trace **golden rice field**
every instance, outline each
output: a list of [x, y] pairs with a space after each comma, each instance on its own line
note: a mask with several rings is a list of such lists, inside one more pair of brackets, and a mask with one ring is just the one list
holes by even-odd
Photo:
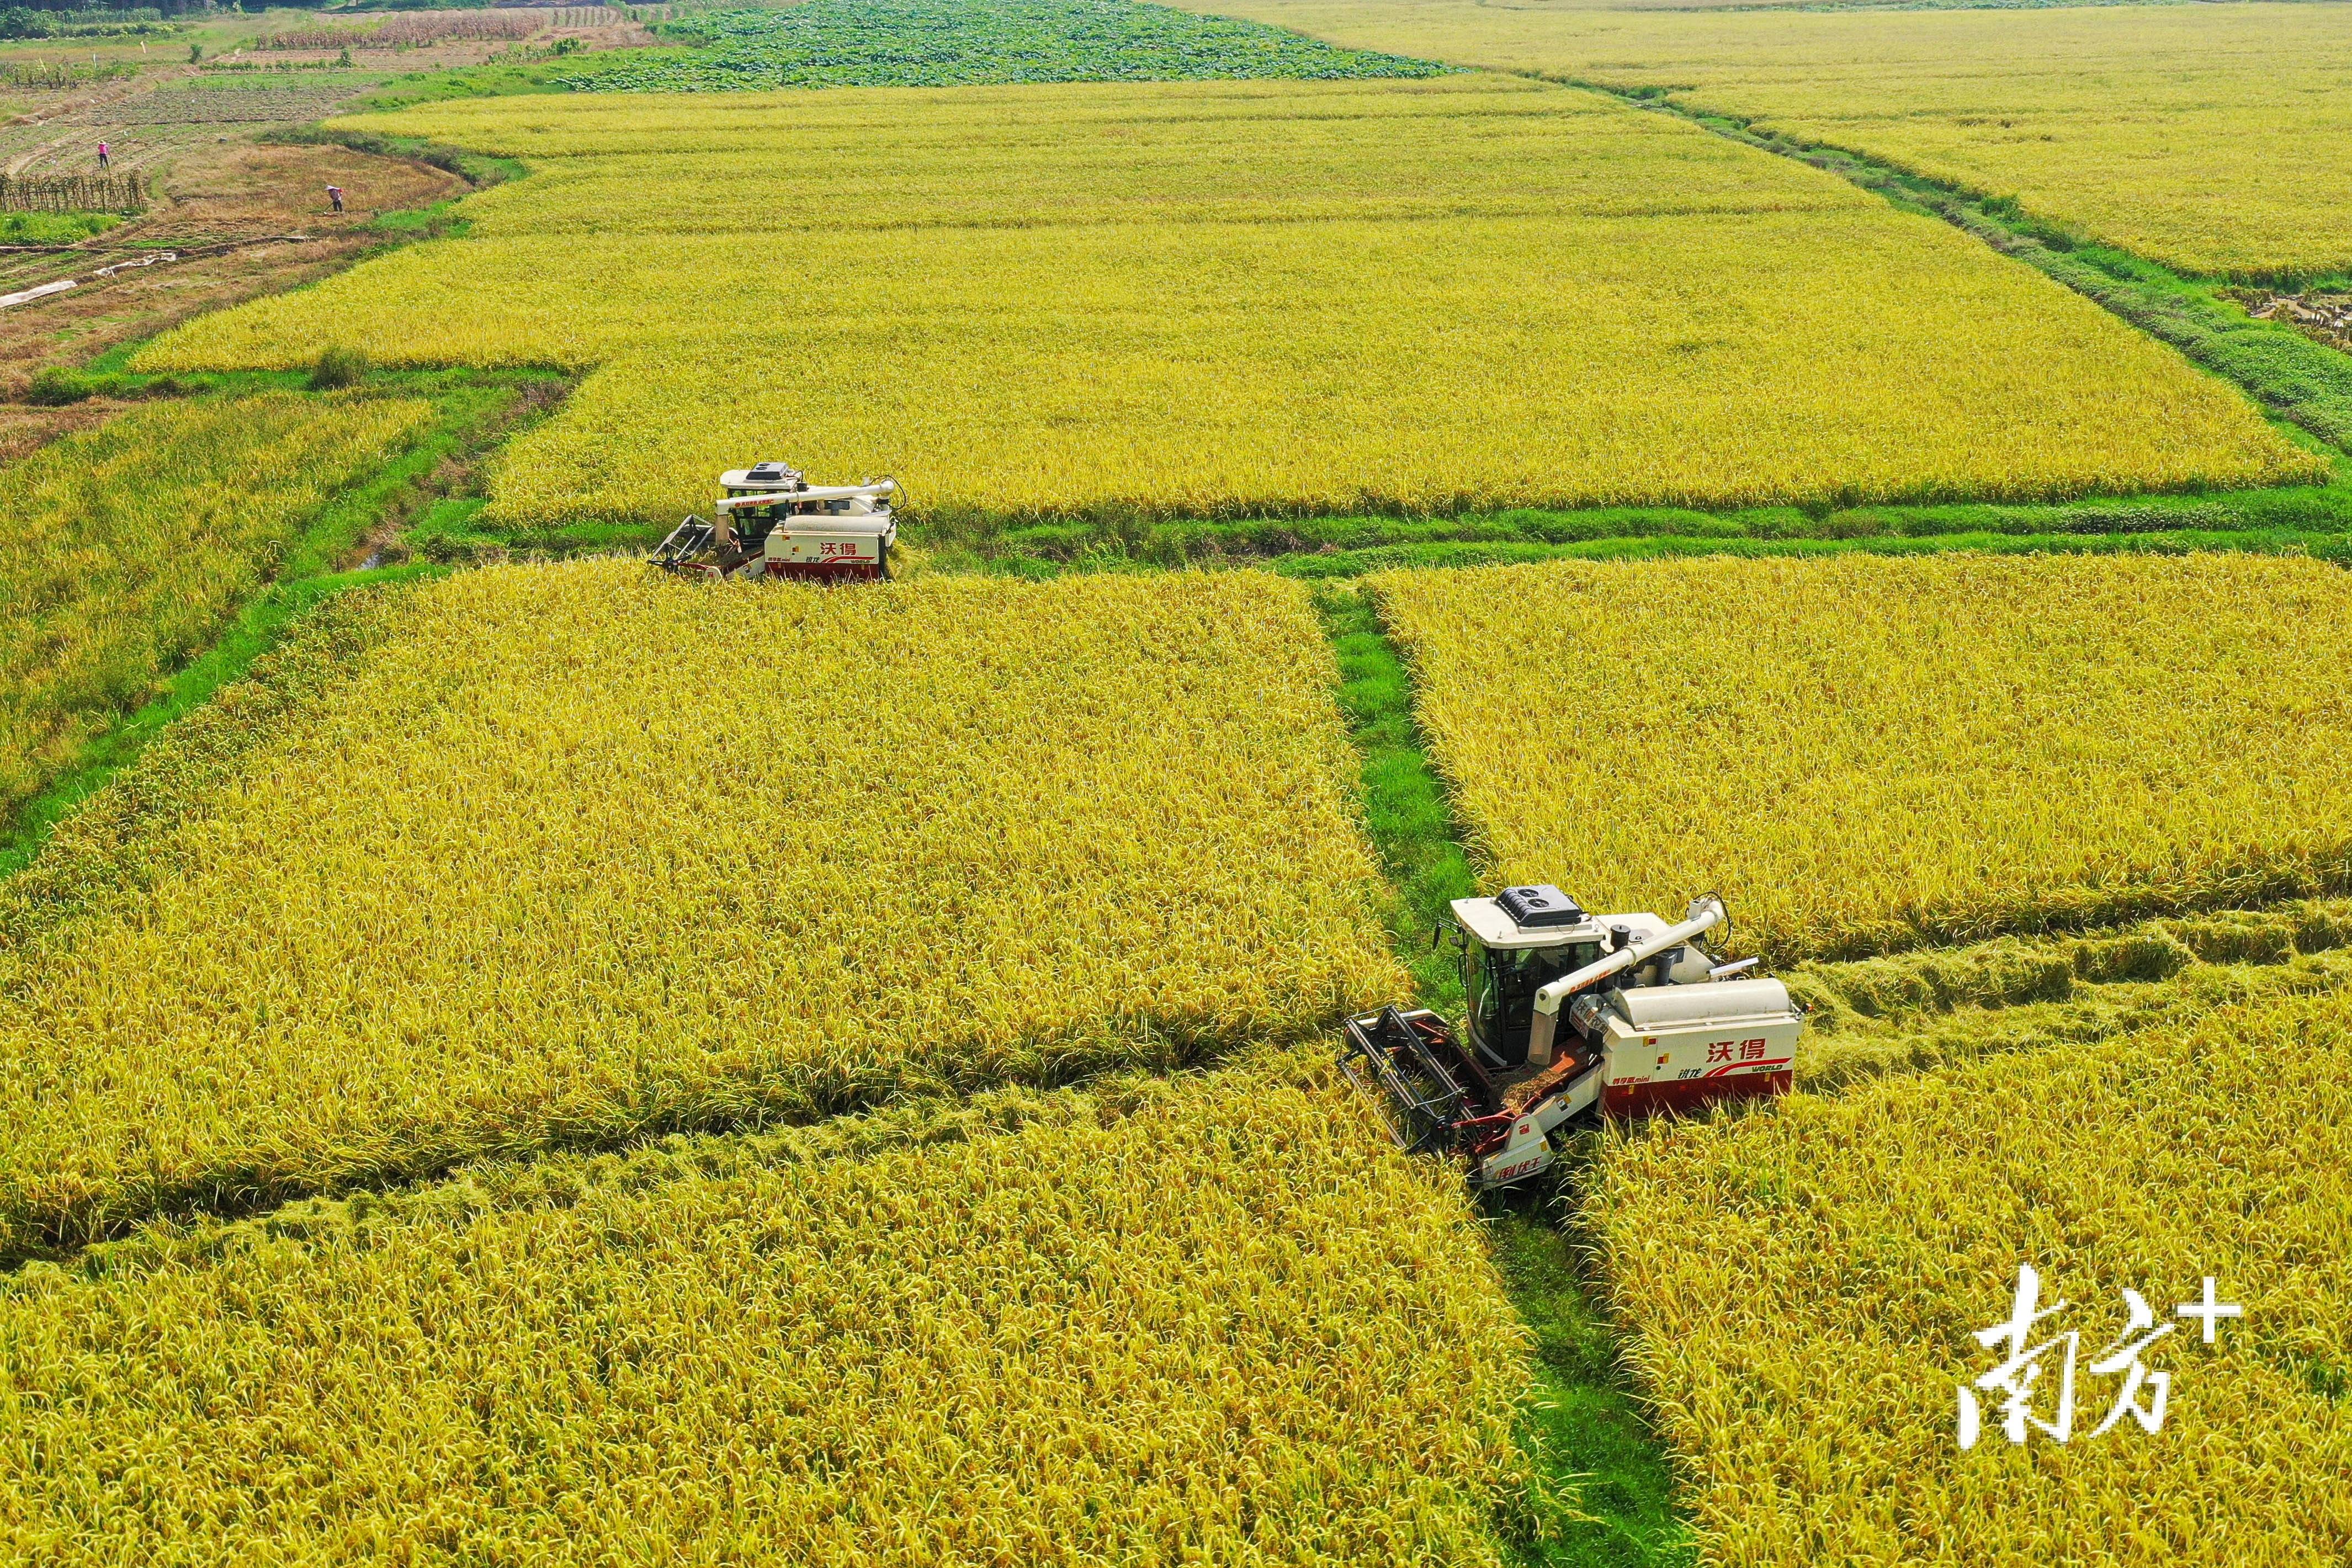
[[55, 1564], [762, 1561], [815, 1564], [1208, 1563], [1247, 1564], [1492, 1564], [1491, 1510], [1520, 1472], [1509, 1413], [1527, 1379], [1523, 1337], [1456, 1183], [1401, 1154], [1279, 1061], [1104, 1099], [1063, 1092], [879, 1128], [675, 1143], [638, 1153], [486, 1166], [435, 1187], [113, 1245], [88, 1269], [35, 1263], [0, 1284], [0, 1552]]
[[315, 287], [192, 321], [142, 352], [143, 369], [298, 365], [339, 342], [389, 364], [560, 364], [591, 371], [564, 412], [514, 441], [495, 477], [489, 520], [523, 529], [585, 519], [667, 521], [706, 501], [718, 472], [768, 455], [826, 476], [896, 474], [929, 519], [1264, 514], [1655, 502], [1698, 506], [1969, 497], [2013, 498], [2315, 478], [2325, 465], [2276, 436], [2243, 398], [2070, 293], [1937, 223], [1898, 213], [1836, 179], [1591, 94], [1496, 77], [1386, 83], [1213, 83], [698, 97], [690, 103], [602, 94], [444, 104], [349, 123], [514, 152], [538, 172], [480, 199], [470, 235], [406, 247]]
[[[2095, 1050], [2001, 1058], [1961, 1071], [1889, 1079], [1831, 1100], [1798, 1095], [1779, 1114], [1658, 1125], [1614, 1143], [1585, 1200], [1641, 1377], [1685, 1471], [1706, 1560], [1757, 1565], [2084, 1563], [2286, 1568], [2352, 1556], [2352, 1508], [2342, 1485], [2352, 1454], [2344, 1401], [2352, 1338], [2352, 1279], [2342, 1243], [2352, 1193], [2352, 1007], [2340, 993], [2225, 1010]], [[2032, 1337], [2080, 1333], [2074, 1427], [2063, 1447], [2038, 1431], [2013, 1448], [2000, 1424], [2001, 1395], [1987, 1392], [1977, 1446], [1959, 1450], [1958, 1391], [2000, 1364], [1975, 1333], [2008, 1320], [2021, 1263], [2040, 1271], [2040, 1307], [2069, 1303]], [[2128, 1415], [2099, 1436], [2126, 1379], [2091, 1369], [2127, 1324], [2126, 1288], [2174, 1329], [2141, 1358], [2171, 1378], [2161, 1430], [2150, 1434]], [[2174, 1305], [2199, 1301], [2210, 1274], [2219, 1300], [2244, 1308], [2209, 1344]], [[2061, 1354], [2045, 1357], [2034, 1416], [2055, 1421]]]
[[[1340, 1015], [1402, 994], [1379, 922], [1378, 876], [1348, 800], [1355, 766], [1331, 694], [1335, 673], [1302, 589], [1260, 574], [1076, 580], [1048, 585], [950, 578], [835, 594], [799, 588], [709, 592], [609, 560], [466, 573], [335, 611], [375, 622], [341, 655], [352, 667], [274, 723], [268, 739], [183, 810], [139, 810], [141, 778], [99, 798], [0, 898], [0, 1250], [110, 1233], [159, 1210], [239, 1206], [439, 1168], [477, 1154], [620, 1140], [650, 1131], [803, 1119], [911, 1093], [1060, 1080], [1119, 1065], [1174, 1066], [1260, 1041], [1317, 1037]], [[157, 821], [151, 841], [110, 848], [125, 815]], [[168, 778], [184, 763], [167, 744], [144, 766]]]
[[1488, 5], [1471, 0], [1254, 0], [1239, 6], [1195, 5], [1362, 47], [1620, 88], [1667, 89], [1685, 106], [1759, 121], [1764, 129], [1855, 151], [1983, 194], [2017, 197], [2029, 213], [2193, 272], [2229, 275], [2332, 272], [2352, 267], [2352, 20], [2340, 6], [2284, 4], [2076, 5], [2042, 8], [1837, 11], [1669, 9], [1617, 2]]
[[2352, 632], [2352, 577], [2311, 559], [2211, 555], [2178, 558], [1938, 557], [1556, 564], [1381, 575], [1370, 586], [1416, 674], [1416, 716], [1491, 884], [1556, 881], [1596, 908], [1666, 908], [1710, 888], [1723, 892], [1744, 940], [1780, 956], [1853, 954], [2352, 886], [2352, 674], [2335, 652]]
[[134, 409], [0, 468], [0, 818], [12, 812], [72, 758], [89, 737], [148, 696], [160, 678], [213, 641], [252, 590], [270, 577], [305, 524], [333, 493], [383, 464], [427, 416], [427, 404], [413, 400], [329, 401], [276, 393], [231, 400], [170, 402]]

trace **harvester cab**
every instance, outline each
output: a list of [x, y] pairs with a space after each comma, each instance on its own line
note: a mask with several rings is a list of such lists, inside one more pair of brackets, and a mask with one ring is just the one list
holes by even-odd
[[1460, 1031], [1432, 1010], [1390, 1008], [1348, 1019], [1341, 1064], [1402, 1147], [1464, 1157], [1475, 1186], [1496, 1188], [1533, 1177], [1552, 1164], [1551, 1132], [1585, 1113], [1625, 1118], [1786, 1092], [1804, 1016], [1779, 980], [1752, 975], [1757, 959], [1720, 964], [1702, 942], [1728, 925], [1722, 899], [1711, 894], [1693, 902], [1678, 925], [1648, 914], [1590, 915], [1554, 885], [1509, 887], [1495, 897], [1455, 900], [1442, 932], [1458, 949], [1467, 1015]]
[[889, 498], [899, 493], [896, 481], [887, 477], [853, 486], [811, 486], [798, 470], [769, 461], [722, 474], [715, 521], [690, 515], [659, 546], [649, 563], [671, 573], [724, 578], [773, 577], [830, 582], [877, 580], [889, 578], [889, 553], [898, 533]]

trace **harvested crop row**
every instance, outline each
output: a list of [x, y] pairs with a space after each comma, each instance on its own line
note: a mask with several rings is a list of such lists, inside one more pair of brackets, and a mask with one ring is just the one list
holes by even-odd
[[[1790, 1567], [1946, 1560], [2001, 1568], [2063, 1562], [2293, 1568], [2352, 1555], [2352, 1513], [2341, 1480], [2352, 1465], [2352, 1427], [2344, 1409], [2352, 1301], [2343, 1236], [2352, 1189], [2352, 1005], [2342, 994], [2236, 1009], [2093, 1052], [2052, 1051], [1876, 1083], [1829, 1101], [1799, 1095], [1776, 1114], [1658, 1127], [1616, 1145], [1602, 1159], [1585, 1208], [1665, 1437], [1688, 1465], [1703, 1548], [1711, 1561]], [[2053, 1342], [2038, 1360], [2032, 1417], [2056, 1424], [2066, 1333], [2080, 1333], [2069, 1440], [2028, 1427], [2024, 1447], [2009, 1441], [2002, 1392], [1982, 1391], [1977, 1443], [1961, 1451], [1958, 1391], [1996, 1368], [2012, 1346], [1975, 1337], [2009, 1319], [2021, 1263], [2039, 1271], [2038, 1309], [2066, 1305], [2027, 1337]], [[2126, 1376], [2094, 1369], [2127, 1324], [2124, 1290], [2138, 1291], [2168, 1333], [2139, 1360], [2171, 1379], [2159, 1430], [2114, 1408]], [[2206, 1276], [2243, 1317], [2221, 1322], [2211, 1345], [2175, 1304], [2199, 1302]], [[2131, 1398], [2145, 1412], [2158, 1389], [2144, 1382]]]
[[[953, 579], [837, 594], [797, 588], [701, 590], [614, 561], [469, 573], [413, 589], [371, 652], [143, 858], [142, 883], [28, 933], [4, 958], [10, 1005], [0, 1025], [0, 1239], [10, 1248], [111, 1231], [162, 1208], [261, 1201], [506, 1149], [623, 1138], [646, 1130], [805, 1118], [910, 1091], [1063, 1079], [1121, 1063], [1176, 1064], [1256, 1039], [1307, 1036], [1401, 986], [1376, 921], [1377, 876], [1347, 807], [1352, 761], [1331, 696], [1332, 669], [1301, 590], [1259, 575], [1014, 583]], [[105, 797], [49, 852], [64, 860], [111, 824]]]
[[1723, 891], [1746, 940], [1779, 956], [1841, 955], [2343, 889], [2352, 871], [2352, 675], [2335, 651], [2352, 638], [2352, 577], [2316, 561], [2245, 557], [1841, 559], [1569, 563], [1375, 578], [1384, 618], [1415, 666], [1418, 716], [1495, 883], [1557, 880], [1596, 907], [1654, 908], [1709, 888]]
[[93, 430], [73, 434], [0, 471], [0, 817], [15, 810], [96, 731], [146, 697], [158, 679], [213, 639], [253, 588], [271, 576], [304, 523], [333, 492], [383, 463], [427, 416], [427, 405], [413, 400], [334, 401], [270, 393], [244, 399], [163, 402], [131, 411]]
[[2146, 922], [2130, 928], [2065, 936], [2003, 937], [1955, 948], [1925, 948], [1878, 958], [1798, 966], [1783, 972], [1792, 996], [1810, 1010], [1795, 1068], [1799, 1087], [1822, 1089], [1889, 1072], [1906, 1071], [2048, 1046], [2094, 1051], [2129, 1033], [2254, 999], [2335, 991], [2352, 980], [2352, 900], [2329, 899]]
[[[824, 477], [895, 474], [925, 522], [986, 529], [1009, 519], [1259, 516], [1658, 503], [1707, 507], [1906, 499], [2024, 499], [2322, 478], [2327, 465], [2270, 431], [2251, 403], [2082, 299], [1940, 224], [1895, 212], [1839, 180], [1591, 94], [1468, 76], [1441, 80], [730, 95], [715, 108], [602, 95], [501, 99], [351, 120], [373, 132], [425, 133], [529, 156], [542, 171], [484, 197], [475, 235], [404, 248], [318, 286], [193, 321], [142, 351], [147, 369], [295, 365], [340, 342], [392, 364], [565, 364], [592, 370], [562, 414], [519, 438], [494, 478], [490, 518], [511, 528], [675, 519], [746, 458], [779, 455]], [[791, 321], [788, 372], [771, 323]]]
[[1128, 1105], [1068, 1093], [1027, 1099], [828, 1158], [790, 1134], [684, 1142], [632, 1155], [487, 1166], [411, 1195], [292, 1209], [269, 1220], [120, 1244], [78, 1270], [35, 1263], [0, 1290], [0, 1548], [14, 1561], [330, 1563], [364, 1555], [425, 1563], [762, 1561], [825, 1564], [1042, 1563], [1492, 1563], [1489, 1510], [1517, 1471], [1510, 1414], [1526, 1379], [1518, 1327], [1454, 1181], [1386, 1146], [1351, 1109], [1276, 1063], [1177, 1085], [1137, 1085]]

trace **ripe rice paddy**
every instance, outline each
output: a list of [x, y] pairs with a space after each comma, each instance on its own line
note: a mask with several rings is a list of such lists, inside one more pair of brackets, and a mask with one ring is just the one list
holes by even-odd
[[[1405, 995], [1360, 814], [1330, 660], [1303, 592], [1262, 574], [909, 582], [838, 592], [673, 584], [614, 561], [494, 570], [341, 601], [66, 825], [0, 907], [0, 1542], [48, 1561], [663, 1560], [1494, 1563], [1533, 1463], [1512, 1438], [1528, 1348], [1454, 1176], [1392, 1153], [1313, 1063], [1339, 1015]], [[2310, 560], [1846, 559], [1391, 574], [1370, 590], [1419, 680], [1418, 716], [1489, 881], [1559, 880], [1597, 905], [1668, 909], [1713, 885], [1814, 1013], [1796, 1098], [1747, 1117], [1610, 1134], [1580, 1173], [1583, 1218], [1713, 1561], [2294, 1561], [2345, 1548], [2345, 1125], [2352, 777], [2346, 580]], [[144, 351], [147, 369], [296, 369], [331, 343], [397, 367], [559, 365], [585, 375], [570, 404], [508, 448], [487, 517], [509, 531], [671, 519], [751, 456], [905, 480], [924, 522], [1177, 519], [1629, 503], [1714, 508], [2187, 490], [2324, 477], [2231, 390], [2027, 269], [1837, 180], [1594, 93], [1461, 74], [1433, 79], [540, 98], [433, 104], [351, 123], [522, 159], [531, 173], [466, 204], [462, 233], [180, 329]], [[2279, 253], [2285, 230], [2167, 205], [2186, 162], [2074, 75], [2111, 22], [2050, 22], [2021, 73], [2000, 19], [1957, 19], [1979, 61], [1953, 76], [1901, 50], [1823, 73], [1797, 43], [1590, 73], [1732, 110], [1766, 81], [1778, 125], [2000, 189], [2073, 223], [2094, 183], [2147, 242]], [[2086, 1309], [2130, 1283], [2168, 1306], [2212, 1271], [2251, 1316], [2210, 1353], [2178, 1335], [2173, 1430], [2032, 1455], [1953, 1449], [1950, 1399], [2021, 1258]], [[691, 60], [602, 58], [606, 88], [1104, 73], [1097, 46], [1185, 40], [1149, 9], [1070, 4], [1084, 49], [917, 0], [846, 36], [825, 0], [789, 12], [688, 16], [716, 46]], [[1917, 40], [1918, 16], [1606, 16], [1611, 38]], [[1411, 24], [1528, 61], [1599, 15], [1423, 7]], [[2205, 124], [2263, 131], [2234, 43], [2202, 61]], [[1316, 75], [1335, 51], [1244, 28], [1217, 35], [1276, 76]], [[2043, 115], [1984, 161], [1983, 93]], [[1890, 83], [1932, 115], [1853, 110]]]
[[1417, 716], [1493, 884], [1556, 881], [1597, 908], [1666, 908], [1710, 888], [1723, 891], [1746, 940], [1777, 955], [1853, 954], [2258, 900], [2352, 884], [2352, 684], [2332, 650], [2352, 634], [2352, 578], [2312, 560], [2207, 557], [1687, 559], [1639, 565], [1576, 563], [1381, 576], [1371, 585], [1417, 675]]
[[1495, 1563], [1490, 1513], [1520, 1472], [1509, 1413], [1527, 1378], [1523, 1338], [1457, 1186], [1436, 1167], [1401, 1155], [1279, 1058], [1180, 1086], [1136, 1084], [1118, 1095], [995, 1095], [968, 1109], [752, 1138], [684, 1140], [638, 1153], [481, 1166], [439, 1186], [115, 1244], [72, 1269], [35, 1263], [0, 1286], [0, 1552], [61, 1564], [512, 1561], [887, 1563]]
[[[849, 591], [698, 591], [624, 560], [467, 573], [386, 596], [345, 595], [318, 622], [331, 675], [296, 701], [229, 701], [66, 826], [1, 903], [0, 1247], [10, 1252], [111, 1233], [161, 1210], [244, 1207], [354, 1183], [426, 1174], [481, 1153], [621, 1140], [667, 1129], [798, 1121], [896, 1097], [1200, 1061], [1253, 1043], [1315, 1037], [1343, 1013], [1396, 997], [1402, 981], [1378, 927], [1376, 871], [1347, 809], [1352, 762], [1330, 695], [1331, 667], [1300, 589], [1260, 575], [1078, 580], [1045, 586], [961, 579]], [[265, 731], [233, 767], [205, 760], [247, 724]]]
[[1653, 503], [1708, 507], [1971, 497], [2011, 499], [2315, 478], [2326, 465], [2276, 436], [2242, 397], [2074, 296], [1934, 222], [1902, 214], [1834, 179], [1591, 94], [1486, 77], [1424, 81], [958, 89], [911, 98], [856, 91], [673, 99], [597, 95], [439, 104], [349, 122], [521, 155], [542, 172], [480, 200], [472, 235], [406, 248], [316, 287], [189, 323], [142, 352], [147, 369], [294, 365], [339, 342], [394, 365], [559, 363], [592, 371], [565, 412], [516, 442], [494, 482], [490, 520], [519, 528], [675, 518], [746, 455], [782, 455], [824, 476], [895, 473], [930, 520], [1253, 515]]
[[[2352, 1298], [2342, 1244], [2352, 1146], [2352, 1012], [2341, 993], [2235, 1008], [2091, 1049], [2003, 1057], [1959, 1071], [1886, 1079], [1831, 1100], [1800, 1095], [1777, 1114], [1654, 1126], [1612, 1145], [1584, 1203], [1642, 1377], [1686, 1471], [1703, 1552], [1712, 1560], [1757, 1564], [1889, 1563], [1935, 1556], [1999, 1566], [2068, 1561], [2259, 1568], [2340, 1560], [2352, 1549], [2352, 1520], [2339, 1482], [2352, 1457], [2344, 1406]], [[2001, 1394], [1987, 1392], [1977, 1446], [1959, 1449], [1958, 1392], [2002, 1359], [1974, 1336], [2008, 1318], [2021, 1262], [2041, 1273], [2040, 1308], [2067, 1303], [2036, 1335], [2080, 1334], [2074, 1427], [2064, 1446], [2036, 1429], [2017, 1448], [2001, 1428]], [[2092, 1371], [2127, 1323], [2123, 1290], [2139, 1291], [2168, 1333], [2142, 1360], [2172, 1379], [2159, 1432], [2127, 1416], [2099, 1435], [2126, 1379]], [[2211, 1345], [2175, 1304], [2199, 1301], [2207, 1275], [2244, 1316], [2221, 1322]], [[2063, 1342], [2043, 1357], [2032, 1414], [2056, 1421]]]
[[148, 696], [156, 682], [219, 633], [251, 591], [272, 575], [308, 519], [334, 492], [387, 460], [428, 415], [425, 403], [402, 399], [325, 402], [281, 393], [231, 400], [169, 402], [133, 410], [0, 469], [0, 818], [15, 812], [93, 734]]
[[1759, 129], [1857, 152], [1984, 195], [2015, 198], [2030, 214], [2191, 272], [2231, 276], [2325, 275], [2352, 269], [2352, 114], [2344, 108], [2352, 74], [2352, 22], [2339, 6], [2296, 5], [2128, 5], [1940, 9], [1667, 8], [1614, 3], [1490, 6], [1465, 0], [1260, 0], [1224, 9], [1357, 47], [1396, 50], [1468, 65], [1668, 94], [1690, 109], [1756, 121]]

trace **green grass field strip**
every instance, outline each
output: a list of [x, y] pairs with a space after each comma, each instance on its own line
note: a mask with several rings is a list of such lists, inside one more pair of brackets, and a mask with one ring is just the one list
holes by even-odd
[[[2352, 565], [2352, 538], [2341, 532], [2252, 528], [2237, 530], [2185, 529], [2158, 534], [2109, 535], [1962, 533], [1916, 538], [1800, 538], [1756, 539], [1699, 534], [1603, 538], [1570, 544], [1522, 539], [1422, 539], [1349, 549], [1331, 549], [1251, 557], [1235, 552], [1205, 557], [1190, 564], [1206, 569], [1257, 567], [1304, 580], [1337, 582], [1381, 571], [1418, 568], [1468, 569], [1558, 559], [1635, 560], [1698, 556], [1773, 557], [1853, 554], [1910, 556], [1958, 551], [2005, 554], [2183, 554], [2219, 551], [2305, 555]], [[1071, 572], [1167, 570], [1160, 563], [1105, 552], [1068, 561], [1017, 554], [977, 561], [950, 555], [922, 561], [924, 570], [983, 572], [1043, 580]], [[429, 559], [460, 560], [539, 554], [537, 547], [510, 546], [499, 536], [456, 533], [425, 541], [420, 551]], [[642, 548], [650, 541], [638, 531], [616, 528], [601, 549]]]
[[[2058, 225], [2030, 219], [2010, 200], [1935, 181], [1856, 152], [1757, 131], [1749, 120], [1686, 110], [1661, 89], [1628, 91], [1580, 80], [1574, 84], [1679, 115], [1727, 138], [1833, 172], [1903, 208], [1941, 217], [2006, 255], [2034, 267], [2182, 352], [2189, 360], [2240, 387], [2261, 405], [2342, 450], [2352, 451], [2352, 358], [2280, 322], [2254, 320], [2221, 292], [2231, 284], [2190, 277], [2121, 249], [2094, 243]], [[2283, 275], [2267, 281], [2295, 288], [2330, 280]]]
[[[425, 375], [382, 375], [374, 379], [390, 390], [421, 393], [434, 402], [436, 420], [399, 457], [329, 499], [290, 547], [273, 583], [248, 602], [215, 644], [170, 674], [152, 699], [85, 743], [77, 758], [0, 830], [0, 879], [14, 876], [34, 859], [58, 822], [114, 778], [174, 720], [208, 702], [222, 686], [245, 677], [257, 659], [278, 644], [296, 618], [325, 599], [348, 588], [414, 575], [416, 569], [335, 570], [371, 531], [422, 505], [425, 486], [446, 464], [463, 463], [501, 434], [525, 399], [521, 389], [540, 378], [492, 377], [471, 372], [436, 372]], [[273, 387], [299, 386], [299, 377], [276, 374], [205, 379]]]
[[[1019, 527], [990, 538], [908, 518], [901, 530], [906, 559], [927, 570], [1051, 576], [1066, 570], [1139, 570], [1265, 563], [1302, 577], [1347, 577], [1402, 565], [1470, 565], [1555, 558], [1616, 559], [1674, 553], [1806, 553], [1853, 549], [1892, 554], [1953, 549], [2034, 552], [2205, 549], [2299, 550], [2336, 559], [2352, 554], [2352, 462], [2345, 478], [2330, 485], [2203, 494], [2095, 498], [2053, 505], [1874, 506], [1820, 511], [1777, 508], [1716, 514], [1673, 508], [1612, 508], [1560, 512], [1532, 509], [1454, 516], [1206, 519], [1122, 527], [1081, 523]], [[477, 508], [437, 517], [411, 536], [452, 560], [649, 549], [667, 525], [578, 524], [561, 529], [506, 529], [482, 524]]]
[[[1501, 1535], [1518, 1563], [1567, 1568], [1629, 1568], [1685, 1563], [1687, 1529], [1673, 1511], [1673, 1478], [1664, 1451], [1651, 1434], [1620, 1368], [1607, 1321], [1592, 1305], [1565, 1239], [1522, 1207], [1498, 1211], [1489, 1229], [1494, 1251], [1516, 1305], [1537, 1338], [1537, 1387], [1522, 1415], [1523, 1440], [1539, 1464], [1539, 1487], [1528, 1502], [1533, 1530], [1504, 1521]], [[1475, 894], [1477, 885], [1445, 793], [1427, 757], [1412, 714], [1409, 674], [1370, 604], [1349, 588], [1326, 584], [1316, 591], [1315, 603], [1341, 674], [1339, 703], [1361, 760], [1360, 801], [1367, 831], [1395, 894], [1387, 924], [1422, 1005], [1457, 1012], [1463, 998], [1450, 954], [1432, 946], [1432, 932], [1454, 898]]]
[[1318, 587], [1313, 599], [1340, 670], [1339, 705], [1361, 761], [1360, 799], [1367, 830], [1396, 897], [1385, 917], [1395, 946], [1412, 974], [1422, 1005], [1445, 1009], [1460, 1006], [1458, 977], [1448, 956], [1433, 946], [1432, 933], [1454, 899], [1475, 894], [1475, 878], [1442, 785], [1428, 760], [1412, 710], [1409, 673], [1381, 627], [1372, 606], [1349, 589]]
[[1767, 540], [1677, 537], [1606, 539], [1580, 544], [1432, 542], [1353, 551], [1286, 556], [1271, 561], [1272, 570], [1307, 579], [1346, 579], [1382, 570], [1413, 568], [1470, 568], [1555, 559], [1636, 560], [1694, 556], [1780, 557], [1853, 554], [1904, 556], [1964, 551], [2000, 554], [2185, 554], [2217, 551], [2305, 555], [2352, 565], [2352, 539], [2338, 533], [2253, 529], [2213, 532], [2200, 530], [2112, 536], [1962, 534], [1918, 538], [1790, 539]]

